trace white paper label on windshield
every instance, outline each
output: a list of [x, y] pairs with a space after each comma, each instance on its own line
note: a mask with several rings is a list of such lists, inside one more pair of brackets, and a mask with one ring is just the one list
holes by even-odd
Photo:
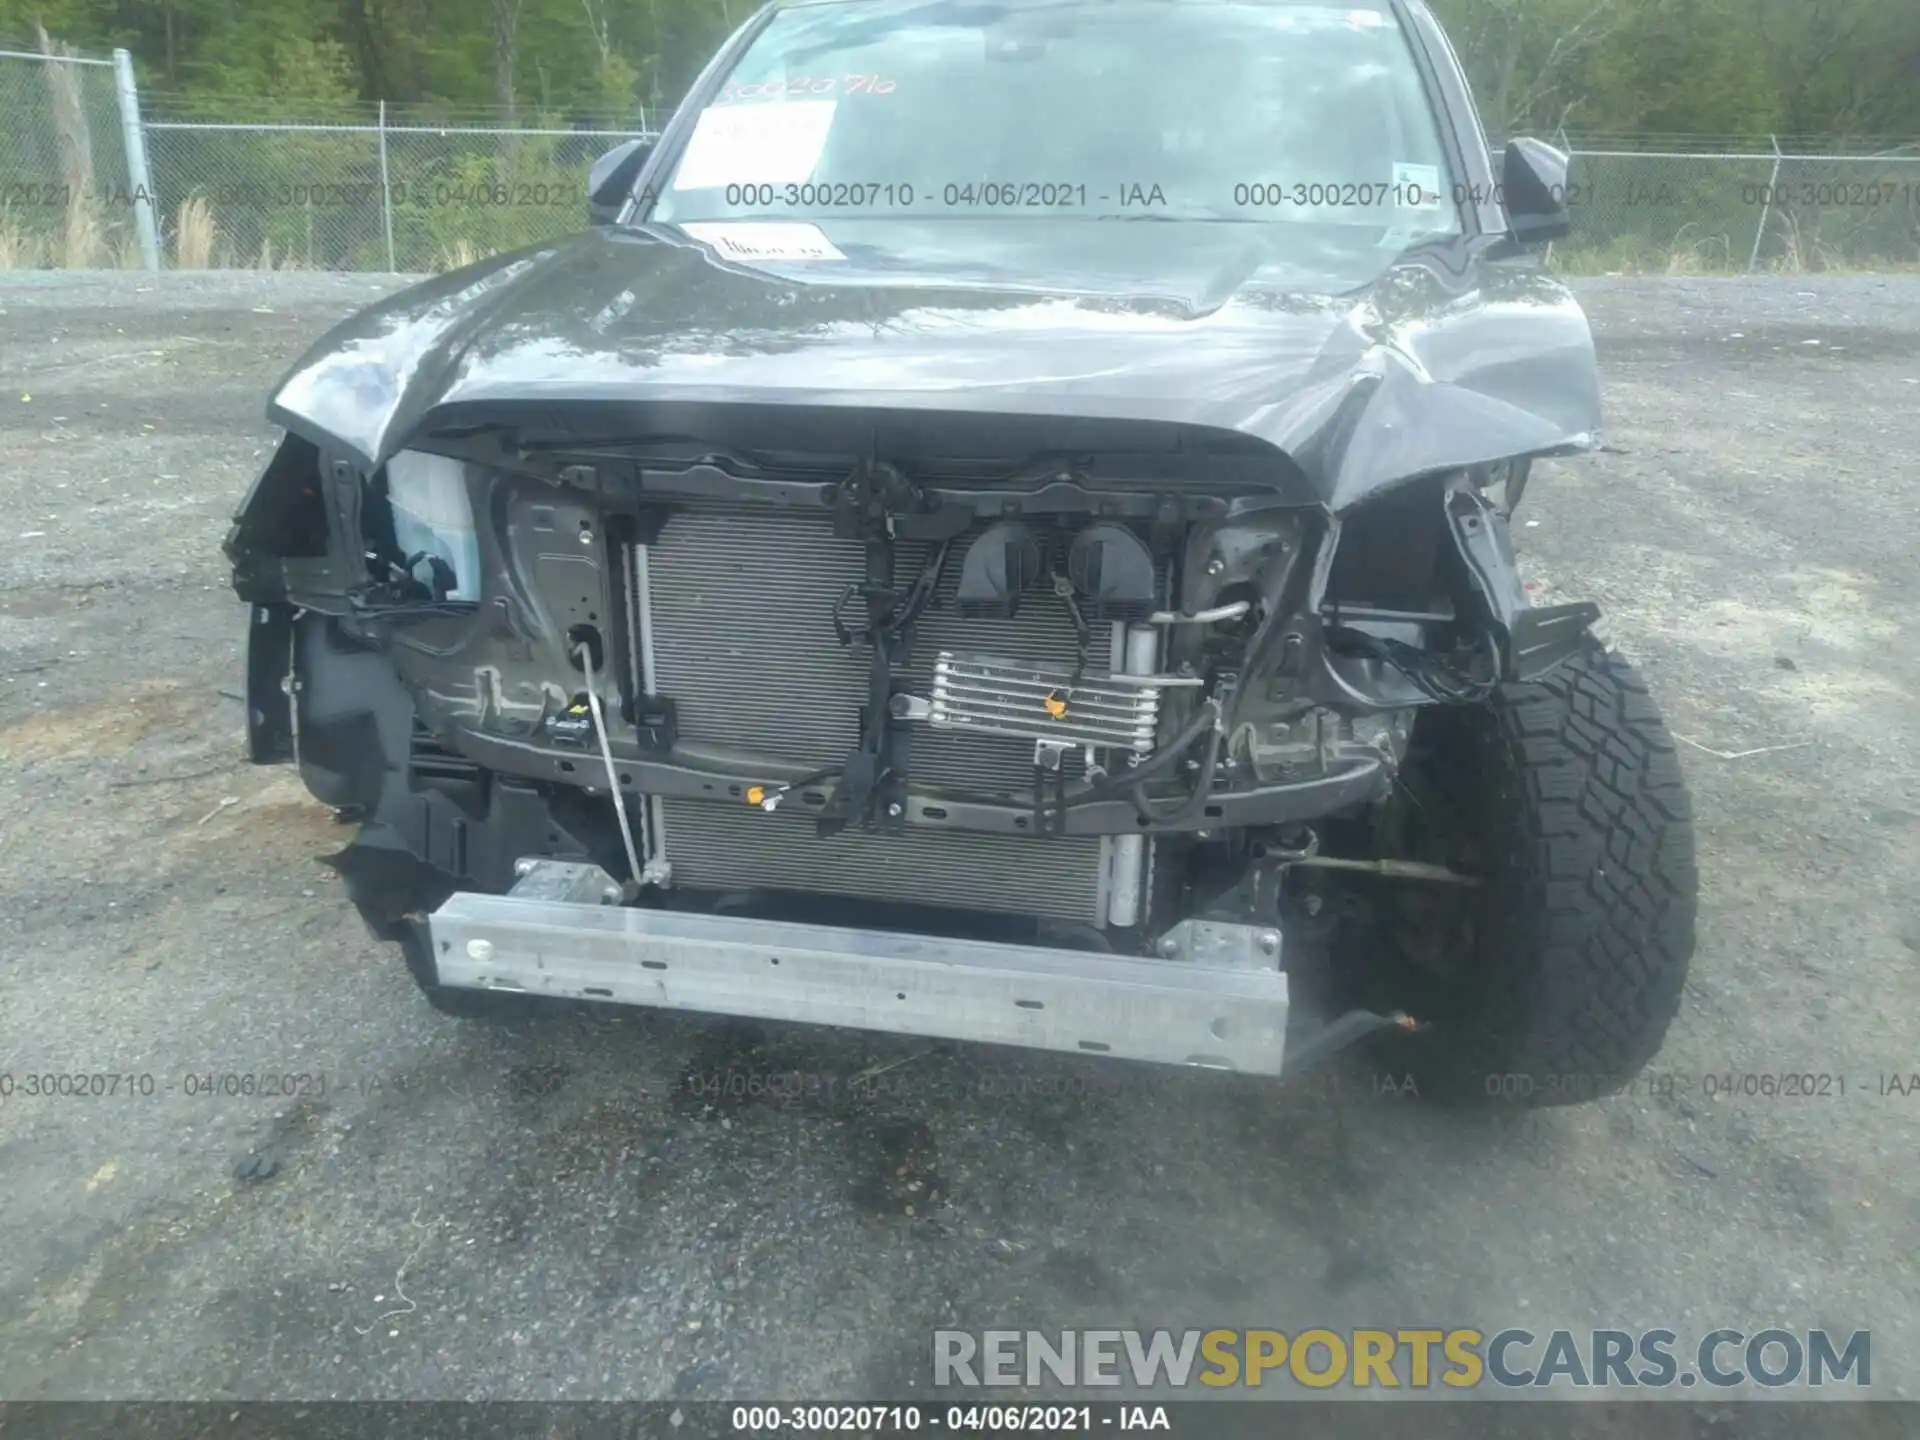
[[1401, 209], [1436, 210], [1442, 205], [1439, 167], [1431, 165], [1395, 162], [1392, 174], [1392, 187], [1395, 204]]
[[676, 190], [710, 189], [737, 184], [799, 184], [809, 180], [823, 152], [838, 103], [830, 100], [710, 107], [702, 112], [681, 159], [672, 187]]
[[745, 261], [788, 261], [839, 260], [847, 258], [816, 225], [804, 222], [686, 222], [679, 227], [693, 238], [709, 245], [723, 258]]

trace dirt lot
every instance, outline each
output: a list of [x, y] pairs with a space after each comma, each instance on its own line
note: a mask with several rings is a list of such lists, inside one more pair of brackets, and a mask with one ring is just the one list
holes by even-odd
[[[1865, 279], [1586, 283], [1608, 381], [1608, 450], [1539, 475], [1518, 533], [1541, 577], [1608, 608], [1612, 637], [1645, 667], [1687, 749], [1704, 853], [1703, 944], [1655, 1089], [1539, 1116], [1450, 1114], [1386, 1093], [1359, 1059], [1291, 1091], [1215, 1075], [635, 1013], [506, 1030], [468, 1027], [428, 1011], [316, 861], [347, 838], [286, 771], [242, 764], [238, 612], [216, 544], [274, 437], [261, 412], [269, 382], [324, 325], [393, 283], [375, 277], [16, 275], [0, 279], [0, 1071], [17, 1079], [0, 1115], [0, 1397], [898, 1397], [925, 1385], [934, 1326], [1457, 1325], [1872, 1328], [1875, 1394], [1920, 1397], [1920, 1095], [1883, 1094], [1882, 1076], [1919, 1072], [1920, 560], [1920, 281]], [[1707, 1097], [1705, 1076], [1836, 1076], [1827, 1098]], [[17, 1078], [50, 1071], [126, 1076], [114, 1098], [25, 1098]], [[316, 1076], [303, 1099], [221, 1094], [223, 1075]], [[708, 1079], [731, 1069], [768, 1093], [714, 1099]], [[251, 1155], [274, 1173], [236, 1180]]]

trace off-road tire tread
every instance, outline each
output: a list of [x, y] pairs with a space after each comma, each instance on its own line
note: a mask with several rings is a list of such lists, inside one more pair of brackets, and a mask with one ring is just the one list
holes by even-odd
[[1503, 685], [1468, 732], [1486, 795], [1486, 833], [1491, 860], [1481, 937], [1466, 1000], [1431, 1049], [1445, 1056], [1429, 1062], [1427, 1081], [1442, 1097], [1504, 1100], [1533, 1105], [1571, 1103], [1618, 1091], [1657, 1054], [1678, 1008], [1695, 943], [1698, 880], [1690, 800], [1674, 743], [1644, 682], [1629, 662], [1595, 642], [1537, 681]]

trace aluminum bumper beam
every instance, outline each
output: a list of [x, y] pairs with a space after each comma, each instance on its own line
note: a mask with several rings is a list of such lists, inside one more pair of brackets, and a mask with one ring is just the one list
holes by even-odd
[[[1281, 1073], [1289, 998], [1277, 931], [1214, 925], [1196, 939], [1191, 921], [1176, 927], [1158, 959], [594, 903], [607, 889], [596, 869], [577, 884], [556, 873], [556, 862], [538, 862], [508, 896], [456, 892], [428, 920], [440, 984], [771, 1020], [780, 1020], [1269, 1074]], [[1249, 930], [1245, 944], [1221, 943], [1222, 931]]]

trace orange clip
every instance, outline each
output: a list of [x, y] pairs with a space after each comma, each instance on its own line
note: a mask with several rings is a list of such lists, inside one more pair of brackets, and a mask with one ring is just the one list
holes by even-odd
[[761, 806], [765, 800], [766, 794], [764, 787], [756, 785], [747, 788], [745, 795], [746, 802], [756, 807]]
[[1057, 720], [1063, 720], [1067, 717], [1068, 704], [1067, 700], [1056, 692], [1051, 692], [1043, 701], [1043, 707], [1050, 716]]

